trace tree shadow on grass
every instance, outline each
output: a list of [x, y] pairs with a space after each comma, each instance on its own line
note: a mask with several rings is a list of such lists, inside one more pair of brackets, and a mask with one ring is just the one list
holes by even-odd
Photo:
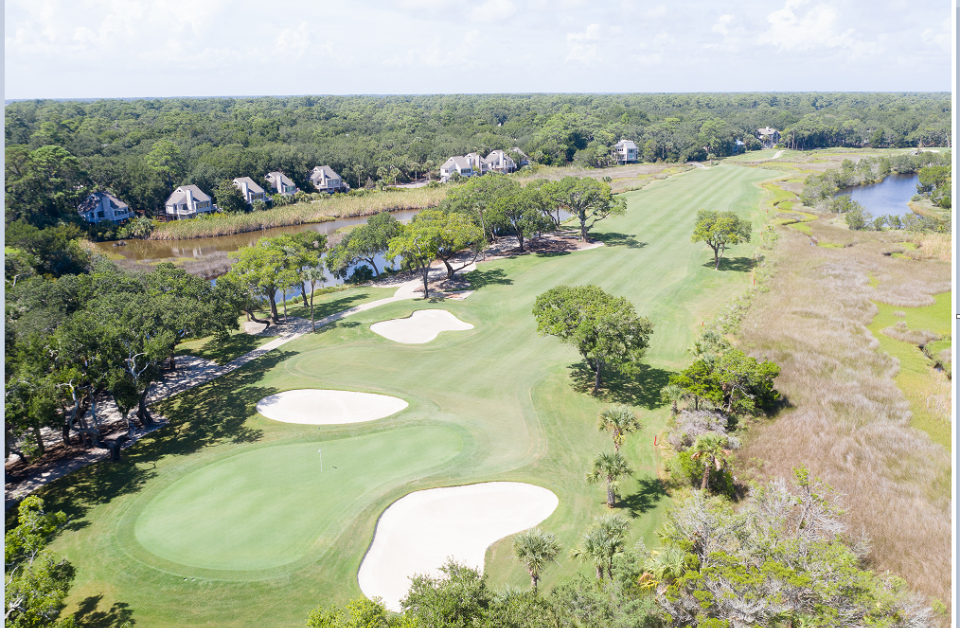
[[170, 423], [144, 436], [133, 446], [123, 452], [123, 460], [115, 462], [103, 461], [80, 469], [41, 489], [39, 493], [45, 503], [45, 510], [54, 512], [62, 510], [74, 521], [67, 529], [77, 530], [88, 525], [83, 519], [91, 507], [112, 501], [116, 497], [140, 492], [157, 474], [156, 469], [158, 461], [167, 456], [187, 456], [207, 447], [224, 444], [253, 443], [264, 437], [262, 431], [246, 425], [247, 420], [256, 414], [256, 405], [262, 398], [280, 392], [276, 388], [258, 385], [268, 371], [296, 353], [275, 349], [239, 369], [151, 406], [152, 411], [167, 418]]
[[[723, 257], [720, 261], [719, 271], [748, 272], [754, 268], [756, 262], [753, 258], [747, 257]], [[703, 264], [703, 267], [714, 269], [716, 264], [711, 260]]]
[[602, 242], [607, 246], [625, 246], [634, 249], [639, 249], [647, 246], [647, 243], [639, 241], [633, 236], [629, 234], [607, 232], [605, 233], [592, 234], [593, 239]]
[[632, 494], [621, 497], [620, 505], [628, 509], [631, 518], [637, 518], [651, 510], [658, 504], [661, 499], [667, 496], [667, 492], [665, 487], [659, 478], [654, 477], [640, 480], [638, 491]]
[[79, 608], [73, 615], [73, 619], [77, 628], [118, 628], [128, 621], [131, 626], [137, 624], [133, 617], [133, 612], [125, 602], [115, 602], [108, 610], [97, 610], [104, 595], [88, 596], [80, 603]]
[[502, 269], [497, 269], [483, 270], [477, 269], [463, 276], [469, 282], [472, 289], [477, 290], [492, 285], [512, 285], [513, 281], [507, 277], [506, 272]]
[[[599, 397], [609, 402], [650, 409], [654, 409], [664, 405], [661, 396], [661, 390], [668, 385], [670, 376], [674, 375], [673, 372], [647, 365], [641, 365], [641, 371], [635, 375], [627, 375], [611, 370], [605, 370]], [[593, 394], [594, 373], [585, 362], [579, 362], [569, 366], [574, 387], [579, 393]]]
[[[361, 291], [357, 293], [348, 294], [334, 298], [315, 302], [314, 307], [314, 314], [316, 321], [325, 317], [350, 308], [355, 306], [357, 302], [366, 299], [368, 295], [366, 292]], [[288, 306], [289, 316], [295, 316], [309, 320], [310, 318], [310, 311], [309, 302], [305, 305], [298, 302], [295, 306]]]

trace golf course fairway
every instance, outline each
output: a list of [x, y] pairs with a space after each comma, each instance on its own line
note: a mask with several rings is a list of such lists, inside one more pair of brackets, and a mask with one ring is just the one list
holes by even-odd
[[[545, 591], [578, 573], [592, 574], [591, 566], [568, 555], [594, 517], [607, 512], [604, 489], [583, 479], [597, 454], [614, 448], [609, 434], [596, 429], [598, 412], [616, 403], [634, 407], [644, 428], [628, 437], [621, 450], [634, 474], [622, 482], [617, 510], [630, 520], [628, 544], [641, 540], [653, 548], [671, 501], [658, 477], [663, 466], [653, 442], [670, 416], [659, 394], [671, 375], [690, 364], [689, 348], [697, 331], [750, 285], [755, 242], [730, 248], [719, 270], [714, 270], [712, 251], [690, 240], [698, 209], [733, 211], [760, 226], [761, 182], [783, 174], [763, 169], [723, 165], [689, 171], [621, 196], [627, 203], [626, 215], [603, 220], [590, 233], [606, 246], [572, 253], [532, 254], [482, 263], [466, 277], [477, 291], [464, 301], [399, 301], [359, 313], [290, 342], [228, 374], [155, 405], [155, 411], [171, 421], [124, 452], [124, 461], [86, 467], [40, 490], [48, 511], [62, 510], [72, 517], [72, 525], [52, 545], [52, 550], [70, 560], [77, 572], [65, 612], [83, 619], [126, 609], [137, 626], [300, 626], [315, 606], [341, 604], [362, 594], [356, 577], [381, 515], [392, 503], [417, 490], [485, 482], [524, 482], [555, 493], [559, 506], [539, 527], [554, 533], [564, 549], [540, 582]], [[531, 311], [537, 295], [555, 286], [590, 284], [626, 299], [655, 325], [641, 374], [632, 378], [606, 372], [602, 394], [591, 394], [592, 375], [576, 350], [552, 337], [539, 337]], [[344, 390], [396, 396], [410, 403], [402, 412], [368, 423], [314, 426], [271, 421], [256, 412], [256, 404], [265, 397], [296, 389]], [[371, 325], [439, 307], [475, 329], [441, 334], [427, 344], [400, 344], [370, 331]], [[489, 547], [483, 567], [492, 587], [529, 587], [529, 575], [514, 557], [509, 536]], [[352, 460], [339, 452], [362, 446], [371, 453]], [[319, 479], [313, 456], [322, 448], [325, 476]], [[318, 298], [336, 298], [348, 305], [352, 290]]]

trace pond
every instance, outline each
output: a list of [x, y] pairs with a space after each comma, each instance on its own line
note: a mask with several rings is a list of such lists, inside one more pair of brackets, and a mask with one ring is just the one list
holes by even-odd
[[911, 210], [908, 203], [917, 192], [916, 188], [919, 178], [918, 174], [890, 174], [880, 183], [842, 189], [836, 196], [846, 195], [859, 203], [874, 216], [890, 215], [903, 216], [909, 214]]

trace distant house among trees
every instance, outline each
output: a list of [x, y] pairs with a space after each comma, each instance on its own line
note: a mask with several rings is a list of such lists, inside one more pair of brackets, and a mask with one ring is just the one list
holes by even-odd
[[233, 179], [234, 186], [240, 191], [246, 203], [252, 205], [257, 200], [266, 202], [266, 194], [262, 187], [255, 182], [249, 177], [241, 177]]
[[622, 139], [615, 145], [614, 154], [615, 158], [618, 165], [622, 165], [628, 163], [636, 163], [638, 160], [638, 147], [633, 141]]
[[276, 193], [284, 195], [293, 195], [299, 190], [292, 180], [281, 172], [275, 171], [273, 172], [269, 172], [265, 177], [270, 186]]
[[441, 182], [446, 182], [456, 173], [464, 177], [474, 176], [475, 172], [469, 160], [464, 156], [454, 156], [445, 161], [440, 167]]
[[506, 155], [504, 151], [498, 149], [491, 152], [487, 157], [483, 159], [483, 172], [493, 171], [503, 174], [514, 173], [517, 169], [517, 164], [512, 158]]
[[780, 132], [770, 127], [765, 127], [758, 129], [758, 137], [764, 149], [772, 149], [780, 140]]
[[515, 160], [518, 168], [521, 168], [525, 166], [529, 165], [529, 157], [518, 147], [513, 147], [510, 151], [511, 154], [514, 154], [520, 158]]
[[102, 221], [110, 221], [119, 223], [129, 219], [134, 216], [127, 204], [107, 192], [96, 192], [89, 195], [78, 207], [78, 211], [83, 219], [92, 223], [98, 223]]
[[309, 180], [319, 192], [326, 192], [332, 194], [336, 192], [342, 192], [349, 191], [350, 187], [330, 166], [325, 165], [323, 166], [316, 166], [309, 175]]
[[484, 159], [476, 151], [463, 156], [467, 161], [472, 169], [474, 174], [479, 175], [485, 174], [486, 170], [484, 166]]
[[212, 202], [212, 198], [194, 184], [179, 186], [168, 198], [165, 204], [166, 216], [178, 219], [186, 219], [195, 218], [200, 214], [216, 211], [216, 207]]

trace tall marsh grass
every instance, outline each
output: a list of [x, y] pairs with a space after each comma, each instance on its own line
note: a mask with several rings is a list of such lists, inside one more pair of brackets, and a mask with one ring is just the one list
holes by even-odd
[[406, 190], [394, 190], [371, 193], [361, 196], [339, 195], [326, 199], [295, 204], [264, 211], [239, 214], [216, 214], [194, 219], [177, 221], [160, 224], [150, 235], [150, 239], [161, 240], [175, 240], [229, 235], [277, 227], [322, 222], [341, 218], [367, 216], [387, 211], [410, 209], [422, 209], [437, 206], [447, 196], [444, 188], [419, 188]]
[[[914, 590], [949, 603], [951, 593], [951, 453], [911, 425], [909, 403], [894, 381], [900, 363], [879, 349], [879, 343], [866, 328], [878, 311], [871, 299], [903, 307], [933, 303], [932, 295], [950, 288], [950, 265], [938, 261], [908, 262], [883, 256], [882, 234], [859, 235], [857, 246], [837, 249], [810, 246], [808, 237], [782, 229], [781, 244], [775, 253], [777, 271], [765, 293], [758, 295], [742, 321], [740, 337], [745, 349], [781, 364], [782, 372], [775, 385], [790, 403], [775, 419], [752, 426], [737, 459], [745, 461], [739, 472], [761, 478], [775, 476], [789, 477], [792, 468], [803, 465], [843, 494], [852, 531], [865, 530], [872, 539], [871, 567], [903, 577]], [[949, 388], [940, 386], [930, 394], [930, 403], [949, 422]], [[817, 220], [817, 232], [824, 232], [823, 221]], [[871, 287], [870, 276], [877, 278], [876, 288]]]

